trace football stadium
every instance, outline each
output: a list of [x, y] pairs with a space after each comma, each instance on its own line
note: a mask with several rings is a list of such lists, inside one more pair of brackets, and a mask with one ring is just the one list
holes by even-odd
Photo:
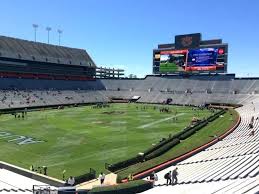
[[37, 42], [35, 29], [35, 41], [0, 35], [0, 194], [15, 193], [55, 194], [76, 193], [86, 194], [127, 193], [176, 193], [181, 194], [188, 193], [235, 194], [239, 193], [254, 194], [259, 192], [259, 77], [240, 77], [228, 72], [229, 44], [220, 37], [213, 39], [203, 39], [202, 33], [181, 34], [174, 37], [174, 41], [157, 45], [150, 53], [152, 73], [142, 78], [126, 77], [124, 68], [104, 67], [97, 64], [88, 51], [84, 49]]

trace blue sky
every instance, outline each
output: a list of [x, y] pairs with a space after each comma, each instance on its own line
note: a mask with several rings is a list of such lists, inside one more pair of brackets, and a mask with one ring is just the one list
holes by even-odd
[[239, 76], [259, 76], [259, 65], [258, 61], [259, 53], [259, 0], [253, 0], [148, 0], [33, 0], [1, 0], [1, 7], [0, 16], [1, 20], [0, 35], [10, 36], [30, 40], [34, 40], [34, 32], [31, 24], [35, 23], [39, 25], [37, 36], [37, 40], [41, 42], [47, 42], [47, 33], [45, 29], [48, 25], [53, 29], [50, 34], [50, 43], [54, 44], [58, 44], [58, 38], [57, 29], [61, 29], [64, 31], [61, 39], [61, 45], [86, 49], [92, 57], [98, 66], [119, 67], [125, 69], [127, 75], [131, 73], [141, 76], [152, 73], [152, 50], [160, 43], [169, 43], [174, 41], [174, 35], [201, 32], [203, 39], [222, 38], [224, 42], [229, 43], [229, 64], [228, 73], [235, 73]]

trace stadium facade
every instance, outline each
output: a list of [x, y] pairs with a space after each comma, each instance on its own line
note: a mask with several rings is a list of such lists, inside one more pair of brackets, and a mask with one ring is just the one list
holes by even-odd
[[54, 79], [83, 80], [87, 80], [93, 78], [95, 74], [95, 69], [96, 65], [86, 51], [81, 49], [77, 49], [46, 44], [23, 40], [19, 39], [0, 36], [0, 62], [1, 66], [0, 73], [1, 77], [33, 78], [38, 79]]

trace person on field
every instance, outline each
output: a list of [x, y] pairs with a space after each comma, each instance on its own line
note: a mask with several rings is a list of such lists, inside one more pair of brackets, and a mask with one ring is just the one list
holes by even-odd
[[46, 175], [47, 175], [47, 166], [43, 166], [42, 169], [43, 167], [43, 174]]
[[178, 174], [177, 168], [178, 170], [177, 166], [172, 172], [172, 185], [177, 184], [178, 180], [177, 178]]
[[171, 171], [170, 171], [164, 175], [164, 178], [166, 179], [166, 183], [167, 187], [169, 183], [170, 186], [172, 182], [171, 183], [172, 179], [171, 181]]
[[105, 175], [102, 171], [99, 176], [99, 178], [101, 185], [104, 183], [105, 177]]
[[31, 172], [32, 171], [34, 171], [34, 168], [32, 164], [30, 167]]
[[62, 180], [64, 181], [65, 180], [65, 176], [66, 170], [63, 170], [62, 175]]
[[133, 176], [131, 172], [128, 176], [128, 181], [132, 181], [133, 180]]

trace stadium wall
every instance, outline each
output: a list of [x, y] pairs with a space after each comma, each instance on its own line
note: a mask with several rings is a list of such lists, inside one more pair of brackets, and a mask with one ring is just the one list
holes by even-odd
[[79, 89], [84, 90], [98, 90], [121, 91], [127, 91], [131, 92], [136, 91], [143, 91], [148, 92], [153, 91], [168, 92], [172, 92], [179, 91], [184, 92], [188, 90], [195, 93], [196, 92], [205, 93], [209, 89], [212, 93], [237, 94], [259, 94], [259, 78], [245, 79], [238, 78], [234, 78], [231, 76], [192, 76], [188, 78], [183, 78], [175, 76], [148, 76], [144, 79], [100, 79], [84, 81], [68, 80], [56, 80], [34, 79], [10, 78], [0, 78], [0, 89], [15, 89], [26, 90], [24, 89], [39, 90], [53, 89], [60, 90], [75, 90]]
[[58, 80], [54, 80], [34, 79], [29, 79], [9, 78], [0, 78], [0, 89], [17, 89], [26, 90], [24, 89], [39, 90], [53, 89], [64, 90], [75, 90], [79, 89], [90, 90], [102, 90], [106, 88], [103, 85], [100, 80], [84, 81], [78, 81]]
[[63, 186], [64, 186], [65, 182], [45, 175], [34, 172], [28, 170], [11, 164], [1, 161], [0, 162], [0, 168], [2, 168], [13, 172], [21, 175], [38, 181], [54, 186], [58, 187]]

